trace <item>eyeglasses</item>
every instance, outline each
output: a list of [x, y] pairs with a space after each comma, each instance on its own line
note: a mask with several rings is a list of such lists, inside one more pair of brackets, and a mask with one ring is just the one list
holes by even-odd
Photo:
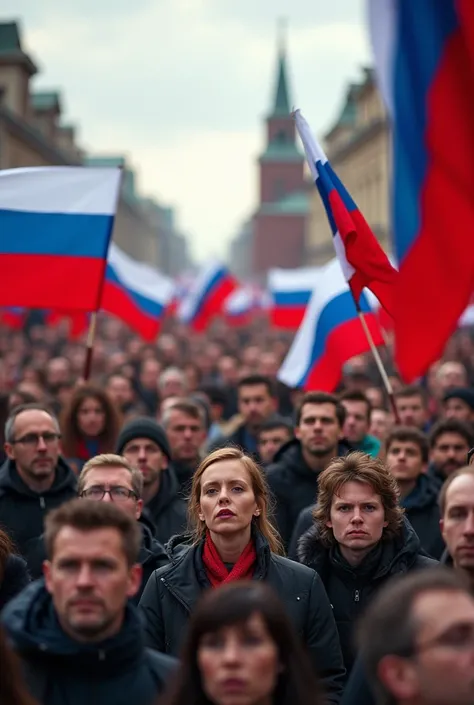
[[107, 493], [114, 502], [123, 502], [132, 497], [138, 499], [137, 495], [134, 491], [122, 486], [113, 486], [109, 488], [106, 488], [102, 486], [93, 486], [81, 492], [80, 497], [81, 497], [98, 501], [102, 500]]
[[11, 441], [11, 445], [20, 444], [27, 446], [37, 446], [41, 439], [46, 445], [51, 445], [61, 438], [61, 434], [57, 433], [49, 432], [43, 433], [30, 433], [20, 438]]

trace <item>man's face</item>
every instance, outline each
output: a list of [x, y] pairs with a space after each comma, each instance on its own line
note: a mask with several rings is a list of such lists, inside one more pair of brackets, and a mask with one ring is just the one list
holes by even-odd
[[334, 404], [330, 403], [315, 404], [313, 403], [308, 403], [303, 406], [299, 424], [295, 429], [295, 435], [299, 439], [304, 450], [308, 453], [316, 457], [324, 456], [330, 454], [337, 455], [337, 445], [342, 436], [342, 431], [336, 413], [336, 408]]
[[238, 368], [236, 360], [232, 357], [228, 356], [223, 356], [218, 363], [218, 368], [221, 379], [224, 384], [231, 386], [236, 384], [238, 380]]
[[145, 487], [149, 486], [154, 484], [168, 465], [168, 459], [157, 444], [150, 439], [144, 438], [136, 438], [129, 441], [125, 446], [122, 453], [126, 460], [139, 469], [142, 473]]
[[157, 383], [161, 370], [161, 365], [156, 359], [148, 359], [143, 362], [140, 373], [140, 385], [146, 390], [155, 391], [157, 388]]
[[263, 464], [267, 464], [271, 463], [276, 453], [284, 444], [290, 440], [290, 433], [288, 429], [283, 427], [273, 429], [260, 431], [258, 441], [258, 452]]
[[[94, 468], [89, 471], [86, 476], [83, 492], [88, 492], [92, 488], [110, 490], [113, 488], [121, 488], [130, 492], [134, 492], [131, 480], [131, 474], [127, 469], [120, 467], [105, 467], [101, 468]], [[139, 519], [143, 505], [143, 500], [133, 495], [121, 498], [112, 498], [109, 491], [98, 501], [107, 502], [114, 502], [115, 506], [122, 510], [133, 519]], [[89, 496], [90, 499], [95, 499], [95, 496]]]
[[383, 442], [386, 440], [393, 426], [393, 419], [390, 413], [383, 409], [372, 409], [371, 414], [371, 421], [369, 429], [369, 434], [374, 436]]
[[427, 414], [423, 398], [419, 395], [415, 395], [410, 397], [401, 397], [396, 399], [396, 406], [400, 422], [400, 425], [419, 428], [418, 429], [423, 430], [427, 420]]
[[200, 449], [205, 439], [206, 434], [202, 420], [194, 418], [178, 410], [172, 409], [169, 413], [169, 418], [166, 428], [166, 432], [170, 446], [173, 460], [181, 462], [192, 462], [198, 460]]
[[397, 481], [402, 482], [408, 482], [415, 481], [422, 473], [426, 472], [426, 466], [422, 458], [422, 453], [418, 444], [412, 441], [405, 441], [393, 440], [387, 450], [386, 459], [390, 471]]
[[474, 477], [469, 475], [461, 475], [453, 480], [446, 493], [444, 511], [440, 523], [443, 538], [455, 565], [470, 572], [474, 572]]
[[474, 412], [466, 402], [459, 398], [454, 397], [445, 401], [443, 405], [443, 417], [449, 419], [456, 419], [463, 422], [472, 423], [474, 420]]
[[65, 632], [75, 640], [81, 642], [97, 642], [116, 634], [120, 629], [127, 600], [135, 595], [141, 583], [141, 565], [128, 566], [120, 533], [114, 528], [103, 528], [86, 531], [81, 531], [69, 526], [64, 526], [59, 532], [54, 543], [54, 553], [51, 560], [44, 563], [44, 571], [47, 590], [52, 596], [54, 606], [60, 623]]
[[330, 519], [327, 523], [328, 528], [332, 528], [335, 539], [340, 546], [342, 553], [346, 549], [354, 553], [361, 552], [366, 553], [382, 539], [383, 529], [388, 524], [385, 520], [385, 514], [381, 498], [368, 483], [348, 481], [344, 484], [333, 498], [330, 513]]
[[270, 394], [266, 384], [256, 384], [254, 385], [244, 385], [238, 389], [238, 405], [240, 414], [243, 416], [245, 424], [251, 428], [255, 428], [260, 425], [276, 411], [276, 401]]
[[128, 378], [118, 375], [117, 375], [110, 378], [107, 384], [106, 391], [114, 403], [120, 408], [125, 407], [133, 402], [134, 394], [132, 387], [131, 382]]
[[464, 437], [455, 432], [446, 432], [439, 436], [430, 452], [430, 459], [440, 474], [446, 477], [459, 468], [464, 466], [469, 448], [467, 441]]
[[364, 438], [368, 432], [369, 424], [369, 409], [368, 404], [362, 401], [344, 400], [341, 402], [346, 409], [346, 416], [343, 428], [343, 434], [350, 443], [360, 443]]
[[54, 476], [60, 452], [59, 433], [58, 428], [53, 419], [46, 411], [30, 409], [20, 412], [14, 422], [13, 432], [14, 438], [12, 443], [5, 443], [5, 449], [8, 457], [16, 462], [17, 470], [28, 485], [28, 480], [35, 481], [44, 481]]

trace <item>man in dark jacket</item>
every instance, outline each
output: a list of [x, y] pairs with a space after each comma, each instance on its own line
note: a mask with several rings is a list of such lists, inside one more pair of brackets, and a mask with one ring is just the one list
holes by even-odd
[[194, 473], [201, 462], [201, 449], [205, 441], [206, 435], [205, 412], [200, 403], [187, 398], [175, 398], [165, 409], [162, 416], [162, 422], [165, 430], [171, 456], [171, 465], [176, 475], [180, 488], [180, 495], [184, 498], [188, 498]]
[[151, 518], [155, 528], [155, 536], [163, 545], [174, 535], [182, 533], [186, 527], [186, 517], [187, 507], [184, 498], [179, 495], [180, 488], [174, 470], [170, 465], [171, 454], [167, 438], [164, 429], [152, 419], [144, 417], [135, 419], [125, 424], [120, 433], [117, 443], [117, 453], [125, 457], [127, 461], [139, 469], [143, 477], [143, 498], [145, 506], [145, 514]]
[[0, 470], [0, 526], [8, 533], [17, 550], [28, 558], [28, 542], [37, 538], [43, 533], [43, 520], [49, 510], [76, 496], [76, 479], [72, 471], [60, 456], [60, 434], [58, 420], [47, 408], [35, 403], [16, 407], [7, 420], [5, 430], [5, 448], [7, 455], [7, 460]]
[[403, 511], [398, 504], [398, 488], [392, 475], [381, 460], [358, 451], [343, 458], [335, 459], [320, 476], [318, 503], [314, 513], [315, 524], [301, 539], [298, 546], [298, 560], [317, 571], [321, 578], [333, 608], [346, 668], [349, 673], [354, 662], [353, 639], [354, 624], [377, 590], [394, 575], [425, 567], [433, 567], [437, 563], [422, 554], [419, 540], [408, 522], [403, 522]]
[[153, 705], [174, 668], [174, 660], [162, 654], [153, 653], [145, 649], [140, 618], [130, 600], [139, 588], [141, 581], [141, 567], [137, 562], [141, 539], [137, 523], [111, 503], [101, 503], [85, 500], [74, 500], [51, 512], [45, 520], [45, 534], [49, 560], [45, 564], [45, 581], [36, 581], [8, 604], [2, 615], [3, 624], [14, 648], [24, 664], [25, 680], [33, 696], [40, 705], [82, 705], [86, 703], [124, 705]]
[[303, 397], [297, 412], [295, 434], [296, 438], [281, 448], [275, 458], [275, 462], [267, 469], [267, 478], [269, 486], [276, 503], [275, 516], [276, 525], [285, 545], [288, 546], [300, 512], [305, 508], [314, 504], [317, 497], [318, 487], [317, 482], [319, 474], [325, 469], [333, 457], [345, 455], [351, 448], [342, 441], [342, 429], [345, 417], [345, 409], [335, 396], [322, 392], [310, 392]]

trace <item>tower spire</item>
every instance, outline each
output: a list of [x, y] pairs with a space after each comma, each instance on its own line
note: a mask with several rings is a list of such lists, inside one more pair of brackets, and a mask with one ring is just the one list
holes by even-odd
[[286, 58], [286, 46], [287, 22], [287, 18], [280, 18], [278, 22], [277, 42], [278, 50], [277, 78], [274, 104], [272, 116], [288, 116], [290, 112], [290, 103], [288, 89]]

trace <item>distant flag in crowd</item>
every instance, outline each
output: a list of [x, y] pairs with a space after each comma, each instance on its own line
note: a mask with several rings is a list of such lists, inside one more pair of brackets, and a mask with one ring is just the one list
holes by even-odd
[[27, 309], [20, 307], [16, 307], [12, 306], [10, 307], [6, 307], [0, 310], [0, 322], [9, 328], [16, 330], [21, 330], [24, 326], [27, 313]]
[[[352, 357], [369, 351], [369, 345], [356, 311], [355, 303], [337, 258], [321, 268], [315, 288], [301, 325], [296, 335], [291, 348], [278, 373], [278, 378], [289, 387], [310, 390], [334, 391], [340, 380], [344, 363]], [[366, 296], [362, 293], [359, 299], [359, 304], [376, 346], [384, 343], [377, 320], [368, 303]]]
[[197, 332], [203, 332], [215, 317], [223, 313], [225, 300], [238, 287], [238, 283], [226, 267], [216, 262], [212, 262], [202, 268], [193, 282], [180, 304], [177, 313], [178, 318]]
[[173, 296], [174, 286], [172, 280], [162, 275], [159, 271], [147, 264], [136, 261], [120, 250], [115, 243], [111, 243], [109, 253], [101, 303], [101, 309], [116, 316], [126, 323], [144, 339], [148, 341], [155, 340], [159, 332], [166, 308]]
[[474, 250], [473, 243], [474, 221], [474, 1], [465, 0], [373, 0], [369, 3], [371, 32], [380, 86], [391, 117], [393, 148], [393, 191], [392, 196], [393, 228], [396, 253], [400, 266], [400, 276], [396, 291], [395, 326], [395, 355], [400, 374], [408, 382], [425, 373], [431, 363], [439, 358], [471, 296], [474, 280]]
[[311, 174], [322, 199], [332, 232], [335, 250], [345, 277], [353, 293], [355, 300], [359, 301], [363, 289], [367, 288], [371, 290], [386, 310], [392, 315], [394, 310], [394, 288], [398, 272], [393, 268], [362, 214], [333, 170], [322, 148], [314, 138], [308, 124], [298, 109], [294, 114], [297, 129], [303, 144]]
[[228, 297], [224, 303], [224, 308], [223, 312], [227, 324], [232, 327], [236, 327], [249, 325], [254, 319], [255, 315], [263, 310], [262, 293], [254, 286], [247, 284], [241, 286], [233, 291]]
[[108, 247], [112, 231], [120, 181], [120, 169], [76, 167], [47, 167], [16, 169], [0, 171], [0, 269], [2, 273], [2, 285], [0, 289], [0, 305], [50, 309], [58, 307], [69, 310], [93, 311], [98, 309], [105, 270]]
[[268, 274], [268, 289], [271, 297], [270, 318], [273, 327], [296, 330], [302, 322], [308, 304], [315, 286], [319, 269], [315, 267], [287, 269], [271, 269]]

